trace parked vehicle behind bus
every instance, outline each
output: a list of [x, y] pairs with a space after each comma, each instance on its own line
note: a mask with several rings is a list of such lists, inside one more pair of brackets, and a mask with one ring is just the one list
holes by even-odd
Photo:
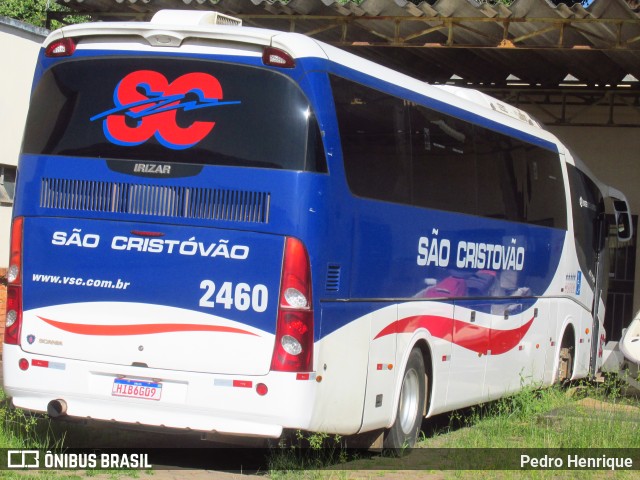
[[49, 35], [40, 54], [19, 165], [12, 233], [4, 355], [4, 386], [16, 407], [51, 414], [200, 432], [204, 435], [275, 438], [292, 429], [350, 435], [379, 431], [387, 448], [414, 445], [423, 418], [508, 395], [527, 385], [544, 385], [587, 376], [598, 369], [603, 341], [603, 251], [606, 232], [605, 201], [614, 197], [622, 238], [628, 238], [629, 210], [623, 194], [599, 183], [558, 139], [524, 112], [473, 90], [429, 85], [304, 36], [241, 26], [232, 18], [210, 12], [161, 11], [148, 23], [100, 23], [68, 26]]

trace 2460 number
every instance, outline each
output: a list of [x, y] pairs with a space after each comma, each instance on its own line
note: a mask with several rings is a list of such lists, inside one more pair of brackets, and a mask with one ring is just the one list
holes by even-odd
[[200, 307], [212, 308], [221, 305], [226, 309], [230, 309], [234, 308], [240, 311], [246, 311], [251, 309], [259, 313], [265, 312], [268, 305], [268, 290], [266, 286], [262, 284], [258, 284], [253, 287], [245, 283], [238, 283], [234, 285], [232, 282], [224, 282], [217, 291], [216, 283], [211, 280], [203, 280], [200, 284], [200, 289], [205, 291], [199, 302]]

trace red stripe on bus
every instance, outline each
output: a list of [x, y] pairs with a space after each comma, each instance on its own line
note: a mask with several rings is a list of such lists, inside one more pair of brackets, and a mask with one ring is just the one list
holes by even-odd
[[396, 321], [384, 328], [375, 336], [374, 340], [390, 334], [403, 333], [412, 333], [421, 328], [428, 330], [432, 336], [451, 342], [469, 350], [484, 354], [490, 351], [492, 355], [496, 355], [508, 352], [518, 345], [533, 323], [534, 317], [525, 324], [517, 328], [509, 330], [492, 329], [445, 317], [429, 315], [422, 315], [409, 317]]
[[38, 317], [43, 321], [54, 327], [68, 332], [82, 335], [113, 336], [137, 335], [176, 332], [201, 331], [243, 334], [248, 335], [259, 336], [258, 335], [248, 331], [236, 328], [216, 325], [188, 324], [145, 324], [123, 325], [99, 325], [68, 323], [47, 319], [42, 317]]

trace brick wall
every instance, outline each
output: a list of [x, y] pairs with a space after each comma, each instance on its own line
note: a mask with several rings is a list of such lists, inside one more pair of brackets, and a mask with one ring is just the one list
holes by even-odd
[[[0, 359], [2, 352], [4, 338], [5, 322], [6, 311], [5, 307], [6, 301], [6, 287], [5, 282], [1, 282], [0, 285]], [[6, 269], [0, 269], [0, 278], [5, 280], [6, 276]]]

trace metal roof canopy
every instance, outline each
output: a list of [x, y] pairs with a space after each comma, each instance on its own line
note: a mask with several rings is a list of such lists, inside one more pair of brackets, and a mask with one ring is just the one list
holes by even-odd
[[[245, 25], [299, 32], [347, 50], [427, 82], [454, 84], [476, 88], [534, 113], [547, 125], [598, 126], [640, 126], [640, 3], [635, 0], [596, 0], [586, 9], [579, 4], [570, 7], [545, 0], [515, 0], [508, 8], [502, 4], [491, 5], [473, 0], [435, 0], [416, 2], [399, 0], [55, 0], [79, 13], [90, 15], [93, 20], [149, 20], [156, 11], [166, 8], [212, 10], [242, 18]], [[48, 19], [63, 19], [66, 14], [49, 11]]]

